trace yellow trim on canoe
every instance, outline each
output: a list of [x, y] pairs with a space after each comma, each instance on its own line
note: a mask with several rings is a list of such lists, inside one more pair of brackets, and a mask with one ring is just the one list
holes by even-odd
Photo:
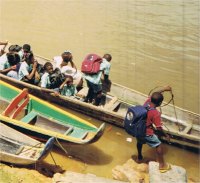
[[48, 130], [35, 126], [25, 123], [15, 119], [12, 119], [8, 117], [4, 116], [1, 113], [0, 116], [0, 120], [7, 122], [5, 123], [10, 123], [16, 125], [14, 126], [19, 126], [25, 128], [23, 129], [27, 129], [38, 132], [45, 135], [51, 136], [62, 139], [67, 141], [74, 142], [79, 142], [83, 141], [80, 139], [80, 140], [74, 137], [69, 136], [60, 134], [59, 133]]
[[[85, 120], [79, 117], [75, 116], [75, 115], [63, 110], [64, 109], [61, 109], [47, 102], [42, 100], [37, 97], [33, 96], [34, 95], [29, 94], [30, 98], [31, 98], [36, 101], [45, 105], [50, 106], [51, 109], [52, 107], [52, 109], [64, 114], [70, 116], [70, 117], [75, 119], [82, 123], [97, 129], [97, 127], [89, 122], [88, 122]], [[0, 84], [4, 85], [12, 89], [13, 90], [18, 91], [16, 92], [21, 92], [22, 90], [15, 87], [9, 84], [5, 83], [5, 82], [0, 80]]]

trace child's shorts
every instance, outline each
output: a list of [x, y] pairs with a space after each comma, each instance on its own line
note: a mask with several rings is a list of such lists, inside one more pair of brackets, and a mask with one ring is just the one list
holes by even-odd
[[138, 143], [145, 144], [147, 144], [151, 147], [156, 147], [160, 145], [161, 143], [161, 142], [155, 134], [151, 135], [146, 135], [145, 137], [141, 138], [137, 138]]

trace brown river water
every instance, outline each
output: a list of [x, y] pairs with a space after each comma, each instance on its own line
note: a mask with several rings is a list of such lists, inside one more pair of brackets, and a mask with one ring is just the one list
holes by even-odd
[[[8, 40], [12, 43], [22, 45], [25, 43], [31, 44], [33, 51], [39, 55], [49, 58], [59, 55], [65, 50], [72, 50], [75, 64], [80, 68], [81, 62], [87, 53], [97, 53], [102, 56], [105, 53], [110, 53], [113, 57], [110, 77], [112, 81], [126, 86], [147, 94], [153, 88], [157, 86], [171, 85], [175, 96], [175, 104], [179, 106], [197, 113], [200, 111], [199, 78], [199, 40], [200, 0], [156, 0], [152, 1], [148, 0], [62, 0], [55, 1], [51, 0], [0, 0], [0, 40]], [[85, 146], [75, 150], [74, 154], [78, 157], [77, 160], [68, 158], [62, 151], [58, 150], [54, 154], [57, 164], [61, 165], [68, 169], [81, 172], [87, 172], [94, 173], [100, 176], [111, 177], [111, 170], [115, 165], [124, 163], [131, 155], [136, 153], [135, 142], [130, 143], [126, 141], [127, 135], [123, 130], [113, 126], [107, 125], [107, 130], [101, 139], [93, 145]], [[199, 167], [199, 154], [186, 150], [168, 145], [164, 145], [166, 154], [165, 157], [170, 163], [182, 166], [188, 171], [189, 176], [200, 182]], [[144, 155], [149, 158], [154, 157], [153, 150], [145, 146]], [[99, 126], [100, 122], [84, 117], [93, 122]], [[48, 161], [52, 161], [49, 156]]]

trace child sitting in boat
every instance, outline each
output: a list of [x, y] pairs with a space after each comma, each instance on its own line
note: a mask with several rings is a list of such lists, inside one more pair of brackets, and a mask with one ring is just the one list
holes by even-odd
[[12, 69], [12, 70], [9, 71], [6, 75], [12, 78], [17, 79], [18, 79], [18, 73], [21, 62], [20, 64], [20, 56], [16, 53], [7, 53], [7, 57], [8, 61], [9, 64]]
[[53, 74], [53, 67], [52, 63], [48, 62], [47, 61], [44, 65], [44, 67], [45, 73], [42, 75], [41, 80], [41, 86], [40, 84], [41, 87], [50, 89], [51, 88], [50, 75]]
[[22, 47], [22, 49], [19, 53], [21, 60], [24, 60], [26, 56], [26, 54], [30, 53], [31, 51], [31, 46], [28, 44], [24, 44]]
[[[16, 72], [15, 74], [16, 69], [16, 65], [18, 62], [18, 57], [19, 59], [18, 52], [20, 48], [18, 45], [11, 45], [8, 50], [8, 53], [4, 53], [1, 57], [0, 55], [0, 73], [7, 75], [9, 73], [7, 72], [11, 72], [10, 73], [9, 76], [17, 79]], [[14, 71], [12, 72], [9, 71]]]
[[70, 96], [75, 96], [77, 92], [77, 90], [74, 84], [73, 83], [73, 77], [71, 76], [66, 76], [66, 78], [64, 82], [63, 82], [59, 88], [60, 90], [61, 95], [67, 96], [72, 97]]
[[36, 61], [32, 52], [31, 52], [29, 53], [28, 53], [25, 57], [24, 61], [21, 63], [18, 74], [18, 79], [20, 80], [28, 83], [37, 85], [38, 84], [40, 80], [40, 76], [38, 72], [37, 73], [37, 68], [38, 62]]
[[[71, 52], [69, 51], [65, 51], [60, 55], [62, 56], [58, 56], [54, 57], [54, 61], [57, 69], [58, 68], [59, 68], [61, 72], [62, 73], [66, 75], [67, 76], [69, 75], [73, 77], [74, 83], [79, 91], [82, 87], [83, 83], [82, 75], [80, 71], [78, 71], [76, 66], [73, 61], [73, 57]], [[70, 66], [69, 64], [70, 62]]]

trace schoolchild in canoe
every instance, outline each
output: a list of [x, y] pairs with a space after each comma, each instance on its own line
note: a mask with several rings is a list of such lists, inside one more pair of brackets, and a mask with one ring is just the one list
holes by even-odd
[[21, 63], [18, 74], [18, 79], [24, 82], [27, 82], [28, 83], [37, 85], [39, 83], [40, 79], [39, 73], [37, 71], [37, 67], [38, 63], [36, 59], [35, 61], [34, 54], [31, 52], [30, 52], [26, 54], [24, 58], [24, 61]]
[[[54, 57], [55, 65], [56, 70], [53, 70], [53, 66], [49, 61], [43, 67], [35, 60], [34, 55], [29, 44], [24, 44], [23, 47], [16, 45], [11, 45], [9, 48], [9, 53], [4, 55], [0, 57], [0, 72], [21, 81], [27, 82], [31, 84], [38, 85], [44, 88], [51, 89], [55, 91], [60, 91], [61, 95], [74, 96], [82, 87], [83, 83], [82, 72], [78, 71], [76, 66], [73, 61], [73, 57], [71, 51], [64, 51], [60, 56]], [[102, 82], [108, 83], [109, 80], [110, 64], [112, 57], [110, 54], [104, 54], [103, 58], [99, 57], [101, 61], [100, 63], [100, 69], [95, 74], [85, 73], [84, 77], [87, 83], [89, 89], [86, 97], [85, 102], [93, 103], [95, 105], [100, 105], [102, 98], [102, 92], [106, 93], [102, 88]], [[76, 89], [73, 87], [76, 86]]]
[[91, 103], [97, 106], [98, 106], [101, 104], [102, 96], [102, 79], [101, 79], [103, 76], [103, 80], [108, 80], [109, 73], [110, 69], [110, 62], [112, 58], [110, 54], [105, 54], [103, 58], [103, 59], [99, 56], [95, 54], [88, 54], [82, 63], [81, 71], [84, 73], [83, 76], [86, 81], [88, 88], [88, 92], [84, 101], [85, 102]]
[[20, 52], [21, 48], [20, 46], [16, 45], [11, 45], [8, 49], [8, 53], [4, 53], [0, 58], [0, 73], [4, 74], [15, 79], [18, 79], [18, 73], [19, 63], [21, 60], [19, 52]]
[[62, 73], [67, 76], [69, 76], [69, 75], [73, 77], [74, 83], [76, 86], [78, 91], [79, 90], [82, 88], [83, 82], [82, 75], [80, 71], [78, 71], [76, 66], [74, 62], [73, 61], [73, 56], [71, 52], [72, 51], [66, 50], [68, 51], [64, 51], [61, 55], [62, 56], [58, 56], [54, 57], [55, 67], [60, 69], [61, 73]]

